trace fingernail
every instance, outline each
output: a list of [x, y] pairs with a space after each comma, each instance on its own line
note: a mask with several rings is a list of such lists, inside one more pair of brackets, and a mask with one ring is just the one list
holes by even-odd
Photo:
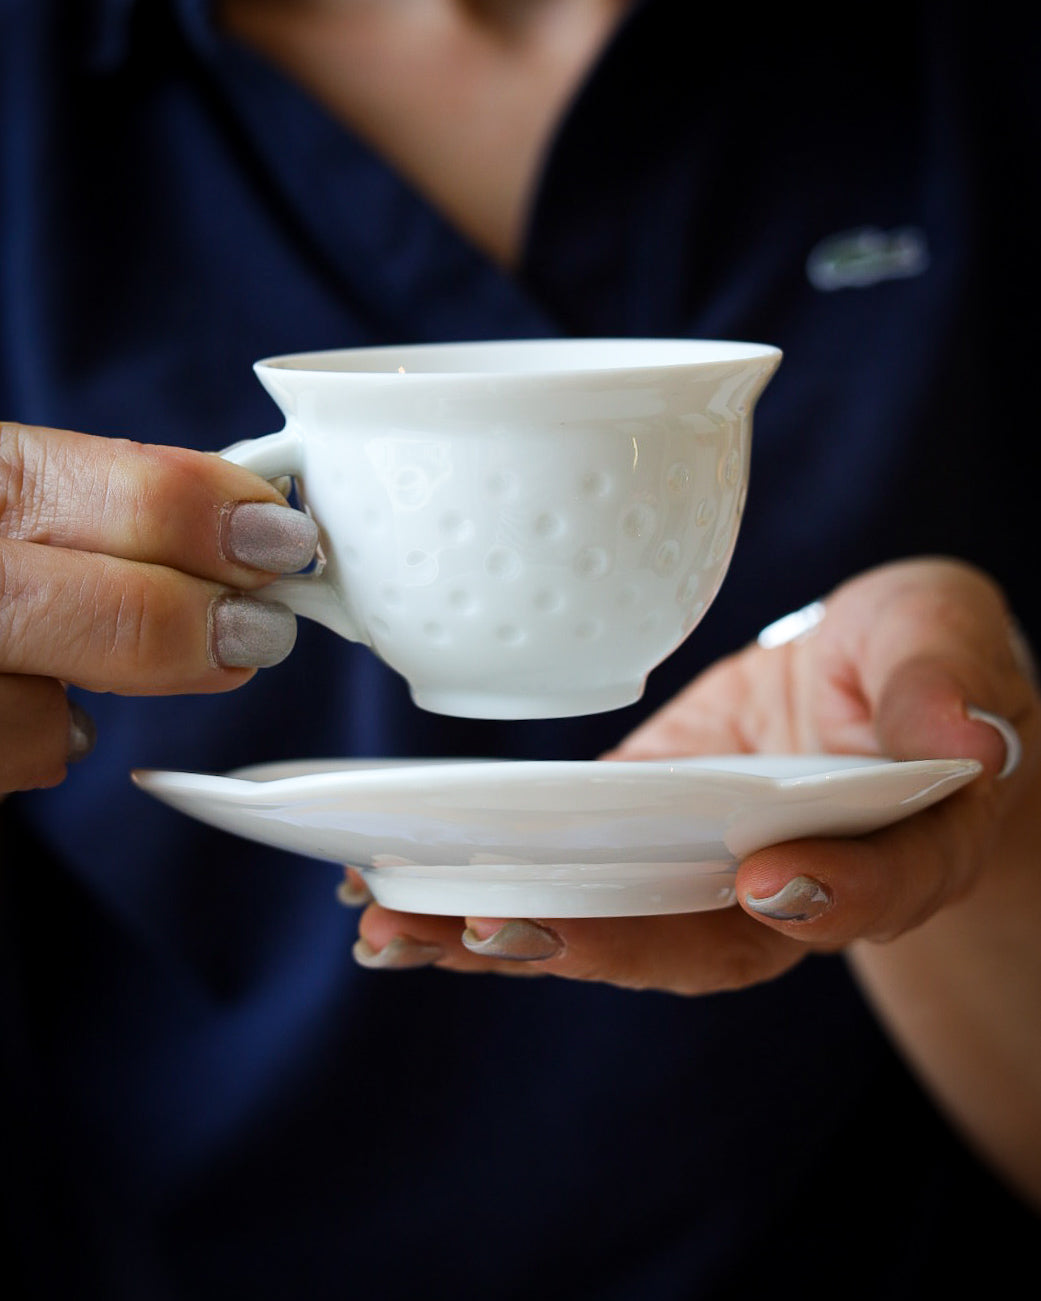
[[318, 531], [314, 520], [304, 512], [274, 503], [247, 502], [230, 505], [222, 515], [219, 542], [221, 555], [240, 564], [268, 572], [291, 573], [304, 568], [314, 556], [318, 542]]
[[804, 921], [817, 917], [828, 909], [832, 902], [831, 895], [820, 882], [805, 876], [796, 876], [779, 891], [769, 897], [759, 898], [749, 894], [745, 895], [745, 904], [755, 912], [772, 919], [786, 921]]
[[369, 969], [380, 970], [420, 968], [434, 964], [445, 955], [441, 945], [415, 940], [406, 936], [396, 936], [377, 952], [365, 938], [359, 938], [353, 947], [353, 957], [358, 964]]
[[296, 618], [285, 605], [243, 596], [224, 596], [211, 603], [209, 614], [209, 644], [211, 658], [216, 667], [269, 667], [282, 661], [292, 650], [296, 637]]
[[348, 871], [336, 891], [336, 898], [341, 904], [351, 907], [361, 907], [372, 901], [373, 897], [360, 874], [353, 871]]
[[90, 715], [77, 702], [69, 700], [69, 726], [67, 759], [68, 763], [78, 763], [91, 753], [96, 743], [97, 736], [96, 725]]
[[970, 706], [966, 708], [966, 717], [991, 725], [1003, 739], [1006, 750], [1005, 761], [997, 776], [999, 780], [1008, 777], [1018, 767], [1022, 754], [1022, 745], [1018, 733], [1009, 721], [1003, 717], [994, 713]]
[[526, 920], [510, 920], [485, 938], [481, 938], [472, 927], [467, 927], [462, 936], [462, 943], [471, 952], [478, 955], [520, 961], [542, 960], [559, 955], [564, 947], [561, 937], [548, 928]]

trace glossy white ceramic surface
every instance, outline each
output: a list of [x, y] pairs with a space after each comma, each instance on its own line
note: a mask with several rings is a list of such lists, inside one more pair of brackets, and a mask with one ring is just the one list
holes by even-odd
[[225, 455], [269, 478], [291, 474], [321, 529], [322, 573], [277, 581], [265, 594], [369, 647], [407, 679], [417, 704], [439, 713], [502, 718], [575, 715], [620, 707], [640, 698], [647, 674], [691, 633], [717, 594], [733, 554], [747, 489], [754, 404], [782, 358], [777, 348], [757, 344], [680, 340], [564, 340], [378, 348], [274, 358], [257, 364], [255, 371], [287, 418], [283, 431], [229, 448]]
[[973, 760], [929, 760], [895, 763], [860, 756], [716, 756], [652, 763], [448, 761], [304, 761], [251, 767], [225, 776], [152, 770], [133, 773], [139, 788], [202, 822], [261, 843], [360, 869], [377, 902], [404, 911], [461, 915], [560, 917], [656, 914], [711, 909], [733, 904], [736, 863], [757, 848], [800, 836], [862, 834], [893, 823], [953, 793], [981, 771]]

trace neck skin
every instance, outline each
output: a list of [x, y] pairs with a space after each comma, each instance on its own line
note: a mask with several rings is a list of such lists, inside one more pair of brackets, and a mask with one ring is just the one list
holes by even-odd
[[526, 221], [545, 150], [566, 107], [628, 7], [628, 0], [297, 0], [220, 0], [217, 18], [226, 31], [272, 61], [385, 158], [468, 238], [506, 268], [515, 265], [520, 255]]

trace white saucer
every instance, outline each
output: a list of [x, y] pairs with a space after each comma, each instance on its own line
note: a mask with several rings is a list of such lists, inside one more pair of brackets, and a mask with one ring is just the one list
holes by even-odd
[[795, 837], [860, 834], [888, 825], [947, 796], [979, 774], [980, 764], [967, 760], [891, 761], [851, 756], [739, 755], [647, 763], [466, 761], [300, 761], [252, 766], [224, 776], [142, 769], [131, 774], [138, 787], [186, 814], [226, 831], [292, 852], [358, 867], [377, 902], [402, 911], [456, 915], [557, 917], [643, 915], [716, 909], [733, 903], [736, 864], [755, 849]]

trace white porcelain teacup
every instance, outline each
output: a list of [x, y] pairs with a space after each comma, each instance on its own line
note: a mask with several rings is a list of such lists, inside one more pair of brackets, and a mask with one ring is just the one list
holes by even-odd
[[397, 346], [282, 356], [256, 363], [256, 374], [286, 416], [284, 430], [227, 448], [226, 457], [270, 479], [291, 475], [320, 529], [322, 563], [313, 572], [276, 580], [264, 594], [370, 648], [406, 679], [416, 704], [434, 712], [488, 718], [562, 717], [619, 708], [640, 698], [648, 673], [688, 636], [717, 594], [733, 553], [747, 490], [753, 407], [782, 358], [774, 346], [738, 342], [641, 339], [581, 339]]

